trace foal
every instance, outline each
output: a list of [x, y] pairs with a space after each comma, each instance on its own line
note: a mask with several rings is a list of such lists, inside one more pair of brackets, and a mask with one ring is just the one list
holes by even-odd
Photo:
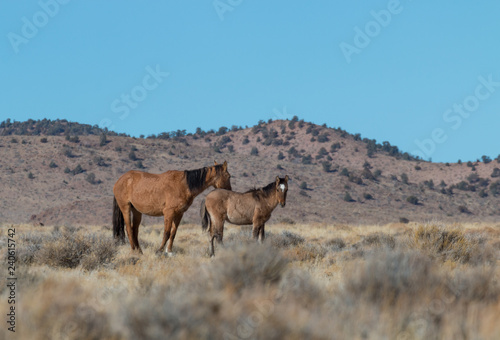
[[214, 256], [214, 239], [217, 239], [218, 243], [222, 243], [224, 223], [226, 221], [236, 225], [246, 225], [253, 224], [253, 236], [257, 241], [260, 235], [261, 243], [265, 239], [265, 224], [269, 219], [273, 211], [279, 203], [283, 207], [285, 206], [288, 187], [288, 175], [283, 178], [277, 176], [275, 181], [262, 188], [250, 190], [244, 193], [240, 193], [222, 189], [217, 189], [209, 193], [201, 205], [202, 230], [206, 230], [210, 223], [210, 232], [211, 256]]

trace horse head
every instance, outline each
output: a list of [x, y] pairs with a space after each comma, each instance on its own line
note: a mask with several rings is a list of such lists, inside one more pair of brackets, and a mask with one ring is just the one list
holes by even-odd
[[276, 186], [275, 184], [276, 192], [276, 196], [279, 204], [283, 207], [286, 205], [286, 199], [288, 188], [288, 176], [287, 174], [284, 178], [280, 178], [278, 175], [276, 178]]
[[212, 167], [214, 172], [213, 182], [213, 186], [218, 189], [221, 188], [221, 189], [232, 190], [231, 184], [230, 181], [231, 176], [227, 170], [227, 164], [226, 160], [222, 165], [216, 164], [218, 163], [214, 161], [215, 165]]

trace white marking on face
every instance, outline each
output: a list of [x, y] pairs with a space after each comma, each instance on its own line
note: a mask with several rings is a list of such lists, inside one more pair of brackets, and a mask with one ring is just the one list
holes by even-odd
[[280, 184], [279, 186], [282, 192], [283, 191], [285, 190], [285, 184]]

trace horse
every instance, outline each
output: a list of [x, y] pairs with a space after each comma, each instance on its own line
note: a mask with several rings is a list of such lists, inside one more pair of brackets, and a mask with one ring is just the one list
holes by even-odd
[[[125, 243], [124, 225], [126, 225], [127, 234], [133, 252], [143, 253], [138, 241], [138, 235], [142, 214], [153, 216], [164, 216], [164, 227], [163, 240], [156, 253], [163, 252], [168, 239], [167, 254], [172, 255], [172, 247], [176, 232], [184, 213], [191, 205], [195, 197], [211, 186], [224, 189], [231, 190], [230, 175], [227, 170], [226, 160], [222, 165], [217, 163], [213, 166], [192, 170], [186, 170], [182, 171], [172, 170], [159, 174], [154, 174], [132, 170], [124, 174], [118, 179], [113, 188], [114, 197], [113, 208], [113, 234], [115, 239]], [[129, 216], [132, 211], [133, 219]]]
[[270, 218], [273, 211], [279, 203], [283, 207], [285, 207], [288, 188], [288, 174], [283, 178], [277, 176], [275, 181], [262, 188], [257, 189], [253, 189], [243, 193], [235, 192], [223, 189], [216, 189], [209, 193], [201, 204], [202, 231], [206, 231], [209, 225], [211, 252], [211, 256], [214, 256], [214, 239], [217, 239], [218, 243], [222, 243], [224, 223], [226, 221], [236, 225], [248, 225], [253, 224], [253, 237], [258, 241], [260, 235], [260, 241], [263, 242], [265, 238], [265, 224]]

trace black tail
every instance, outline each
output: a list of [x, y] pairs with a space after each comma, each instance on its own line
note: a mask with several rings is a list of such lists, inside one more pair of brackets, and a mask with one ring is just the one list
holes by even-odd
[[206, 209], [205, 201], [204, 199], [201, 203], [201, 209], [200, 213], [201, 217], [202, 231], [206, 231], [208, 227], [210, 221], [210, 217], [207, 210]]
[[113, 203], [113, 235], [115, 239], [116, 240], [122, 242], [123, 244], [125, 240], [124, 221], [124, 217], [117, 203], [116, 198], [114, 198]]

